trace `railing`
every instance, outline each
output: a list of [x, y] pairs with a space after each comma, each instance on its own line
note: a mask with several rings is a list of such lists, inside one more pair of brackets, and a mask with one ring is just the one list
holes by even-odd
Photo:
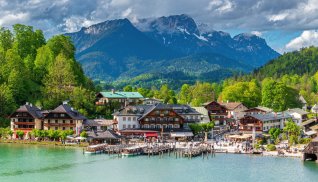
[[74, 127], [77, 125], [73, 123], [74, 124], [66, 123], [44, 123], [44, 126], [48, 127], [52, 126], [67, 127]]
[[35, 125], [35, 122], [14, 122], [15, 125]]

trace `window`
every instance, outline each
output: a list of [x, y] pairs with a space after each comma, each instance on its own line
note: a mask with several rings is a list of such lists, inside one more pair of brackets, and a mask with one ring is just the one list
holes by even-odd
[[48, 123], [50, 123], [50, 120], [48, 120]]
[[131, 127], [130, 123], [128, 126], [128, 129], [132, 128]]
[[133, 117], [133, 121], [136, 121], [136, 117]]
[[149, 126], [150, 125], [146, 124], [142, 126], [145, 128], [149, 128]]
[[156, 115], [160, 115], [160, 111], [156, 111], [156, 113], [155, 111]]
[[145, 121], [149, 121], [149, 119], [147, 118], [145, 118]]
[[65, 114], [60, 114], [61, 117], [65, 117]]
[[65, 130], [65, 127], [63, 127], [63, 130]]
[[58, 123], [58, 120], [55, 120], [55, 123]]
[[178, 121], [179, 121], [179, 118], [176, 118], [173, 120]]
[[126, 121], [126, 117], [123, 117], [123, 121]]
[[160, 129], [161, 127], [160, 123], [159, 125], [158, 123], [156, 126], [157, 129]]
[[136, 128], [136, 125], [133, 125], [133, 128]]
[[70, 130], [73, 130], [73, 127], [70, 127]]
[[169, 123], [168, 128], [173, 128], [173, 126], [174, 125], [170, 124]]
[[55, 116], [57, 119], [58, 115], [59, 114], [54, 114], [54, 118]]
[[58, 127], [55, 127], [55, 130], [58, 130]]
[[180, 127], [177, 123], [176, 125], [175, 123], [174, 128], [180, 128]]
[[126, 129], [126, 124], [123, 124], [123, 129]]
[[70, 123], [73, 124], [73, 120], [70, 120]]
[[131, 117], [128, 117], [128, 121], [131, 121]]
[[65, 120], [63, 120], [63, 124], [65, 124]]
[[48, 127], [48, 130], [50, 130], [50, 127]]

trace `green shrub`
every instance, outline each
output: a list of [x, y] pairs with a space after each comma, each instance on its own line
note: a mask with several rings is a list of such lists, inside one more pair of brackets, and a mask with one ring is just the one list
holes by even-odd
[[267, 150], [270, 151], [275, 151], [276, 150], [276, 146], [272, 144], [268, 144], [270, 145], [267, 145]]
[[299, 138], [299, 143], [302, 144], [306, 144], [310, 143], [312, 139], [310, 138], [301, 138], [300, 140]]

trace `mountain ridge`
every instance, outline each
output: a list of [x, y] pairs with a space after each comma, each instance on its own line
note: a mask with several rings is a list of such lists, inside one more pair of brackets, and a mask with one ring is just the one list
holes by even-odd
[[[70, 36], [74, 43], [77, 51], [76, 58], [82, 65], [85, 72], [88, 76], [94, 79], [114, 81], [128, 76], [132, 78], [143, 74], [161, 72], [173, 73], [175, 71], [181, 71], [186, 74], [197, 75], [206, 74], [216, 70], [230, 70], [242, 72], [247, 72], [266, 63], [266, 62], [279, 56], [279, 54], [268, 46], [265, 40], [254, 35], [248, 34], [239, 34], [233, 37], [228, 33], [221, 31], [201, 31], [194, 20], [188, 15], [182, 14], [156, 18], [142, 19], [137, 23], [132, 23], [127, 19], [108, 20], [88, 27], [83, 27], [79, 32], [64, 34]], [[189, 63], [193, 64], [193, 67], [185, 66]], [[228, 66], [222, 63], [229, 62]], [[200, 79], [198, 76], [192, 79]], [[198, 56], [203, 55], [201, 59]]]

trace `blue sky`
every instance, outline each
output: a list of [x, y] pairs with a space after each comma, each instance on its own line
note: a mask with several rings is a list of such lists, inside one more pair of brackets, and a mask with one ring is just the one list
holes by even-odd
[[267, 43], [276, 50], [281, 53], [296, 50], [302, 47], [313, 45], [318, 46], [318, 32], [316, 31], [318, 27], [318, 0], [281, 0], [277, 1], [273, 0], [0, 0], [0, 26], [10, 27], [14, 24], [19, 23], [31, 25], [38, 29], [42, 29], [47, 37], [61, 33], [78, 31], [82, 26], [86, 27], [96, 23], [111, 19], [127, 18], [134, 22], [142, 18], [166, 16], [178, 14], [187, 14], [194, 18], [197, 23], [206, 23], [210, 29], [229, 32], [233, 36], [239, 33], [247, 32], [256, 34], [266, 39]]

